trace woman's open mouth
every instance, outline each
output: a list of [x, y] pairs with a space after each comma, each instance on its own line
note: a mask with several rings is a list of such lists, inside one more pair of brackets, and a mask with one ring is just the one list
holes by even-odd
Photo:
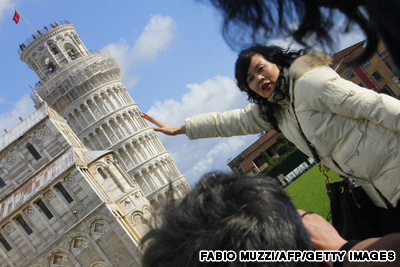
[[266, 91], [270, 89], [270, 83], [267, 83], [263, 85], [262, 88], [263, 91]]

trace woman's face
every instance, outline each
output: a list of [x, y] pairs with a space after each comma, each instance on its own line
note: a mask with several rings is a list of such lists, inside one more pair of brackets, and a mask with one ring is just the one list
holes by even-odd
[[260, 54], [256, 54], [252, 57], [250, 65], [248, 69], [247, 78], [247, 82], [251, 90], [252, 90], [256, 93], [262, 97], [267, 98], [271, 97], [275, 89], [276, 84], [279, 76], [281, 67], [265, 59]]

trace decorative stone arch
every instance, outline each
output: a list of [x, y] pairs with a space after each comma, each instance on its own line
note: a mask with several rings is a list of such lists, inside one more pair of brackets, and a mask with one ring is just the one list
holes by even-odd
[[136, 135], [131, 142], [133, 148], [139, 156], [140, 161], [143, 161], [147, 159], [148, 157], [146, 153], [144, 151], [142, 146], [137, 137]]
[[160, 164], [160, 160], [161, 159], [157, 158], [153, 161], [153, 165], [157, 168], [159, 167], [161, 163]]
[[110, 95], [114, 93], [111, 87], [107, 87], [105, 90], [108, 95]]
[[118, 140], [120, 140], [124, 139], [124, 134], [121, 130], [119, 126], [118, 121], [114, 118], [116, 117], [110, 117], [108, 121], [108, 124], [109, 126], [115, 134]]
[[30, 57], [29, 59], [28, 57], [28, 62], [30, 67], [33, 69], [35, 73], [37, 73], [38, 76], [42, 78], [44, 76], [40, 74], [43, 74], [39, 72], [40, 67], [38, 65], [34, 59]]
[[70, 255], [67, 250], [66, 250], [62, 248], [54, 248], [48, 252], [45, 259], [46, 259], [46, 265], [50, 267], [53, 267], [66, 266], [66, 263], [69, 263], [69, 266], [74, 266], [70, 264], [73, 264], [69, 258]]
[[[120, 144], [120, 146], [116, 149], [117, 155], [121, 162], [125, 165], [127, 171], [128, 170], [133, 169], [135, 161], [133, 164], [131, 160], [132, 156], [129, 152], [129, 148], [130, 144], [126, 141], [122, 144]], [[128, 154], [130, 155], [127, 155]]]
[[55, 62], [53, 57], [49, 57], [48, 55], [43, 55], [40, 59], [40, 66], [38, 66], [42, 69], [46, 69], [48, 74], [48, 72], [52, 72], [56, 70], [56, 66], [57, 66], [56, 62]]
[[133, 112], [137, 115], [139, 115], [141, 112], [138, 107], [133, 107]]
[[112, 121], [112, 123], [116, 123], [115, 114], [114, 115], [109, 117], [108, 121], [109, 125]]
[[158, 166], [158, 163], [157, 165], [154, 163], [149, 166], [149, 171], [156, 180], [157, 180], [161, 187], [162, 186], [169, 182], [168, 181], [165, 177], [164, 173], [162, 172]]
[[166, 202], [166, 196], [167, 198], [166, 194], [164, 197], [163, 194], [159, 194], [158, 196], [157, 194], [157, 202], [161, 204], [165, 204]]
[[[63, 47], [65, 52], [70, 60], [73, 60], [81, 56], [80, 53], [79, 49], [73, 44], [69, 42], [66, 42]], [[69, 35], [68, 36], [69, 38]]]
[[53, 55], [58, 55], [56, 54], [60, 53], [60, 48], [57, 43], [57, 42], [51, 39], [49, 39], [48, 41], [47, 39], [46, 46], [48, 51]]
[[79, 105], [79, 109], [82, 111], [86, 110], [86, 108], [85, 103], [86, 105], [85, 100], [80, 104]]
[[117, 114], [116, 117], [117, 122], [120, 126], [123, 132], [124, 130], [125, 132], [126, 135], [130, 135], [134, 133], [133, 132], [129, 126], [127, 122], [122, 114]]
[[[85, 146], [91, 148], [93, 150], [95, 150], [96, 149], [89, 140], [88, 134], [87, 136], [84, 136], [82, 137], [83, 143]], [[91, 133], [90, 133], [90, 134], [94, 135]]]
[[152, 192], [149, 186], [143, 176], [138, 173], [135, 173], [133, 176], [133, 177], [137, 183], [144, 193], [146, 195]]
[[152, 210], [151, 206], [148, 205], [144, 205], [142, 208], [143, 215], [148, 221], [152, 215]]
[[100, 127], [102, 126], [98, 126], [94, 129], [94, 133], [90, 132], [89, 134], [92, 134], [92, 136], [95, 134], [100, 135], [101, 133], [101, 128]]
[[114, 157], [110, 155], [106, 155], [106, 158], [105, 156], [104, 160], [108, 165], [112, 165], [115, 160], [115, 159]]
[[88, 105], [93, 104], [93, 101], [91, 97], [90, 96], [88, 97], [84, 100], [84, 102], [87, 106]]
[[110, 145], [112, 145], [118, 141], [117, 138], [116, 134], [115, 136], [114, 134], [111, 127], [110, 128], [106, 122], [103, 122], [100, 126], [100, 127], [108, 140], [110, 143]]
[[96, 100], [96, 98], [100, 100], [101, 96], [99, 91], [97, 91], [91, 95], [91, 97], [95, 102]]
[[104, 88], [103, 88], [99, 90], [98, 93], [99, 94], [101, 98], [105, 98], [105, 97], [107, 93]]
[[69, 237], [68, 242], [66, 242], [66, 249], [75, 256], [76, 255], [87, 248], [90, 242], [89, 240], [89, 236], [86, 233], [76, 232]]
[[154, 209], [158, 207], [158, 204], [155, 199], [152, 199], [150, 202], [151, 207]]
[[89, 220], [88, 221], [87, 227], [87, 231], [89, 238], [91, 235], [94, 239], [98, 239], [100, 237], [109, 230], [109, 221], [107, 217], [100, 215], [96, 215], [98, 216], [95, 216]]
[[102, 261], [97, 261], [93, 263], [88, 267], [109, 267], [109, 265], [108, 265]]
[[120, 99], [119, 98], [117, 92], [112, 88], [114, 87], [108, 87], [106, 90], [107, 93], [111, 101], [116, 102], [114, 103], [120, 107], [123, 107], [123, 104], [122, 104]]
[[122, 119], [122, 114], [119, 112], [114, 115], [114, 119], [118, 122], [118, 119]]
[[147, 232], [149, 229], [149, 223], [148, 219], [144, 216], [143, 212], [139, 211], [135, 211], [131, 214], [130, 218], [132, 225], [139, 237], [143, 237]]
[[100, 177], [104, 180], [103, 181], [107, 179], [108, 178], [104, 171], [104, 168], [106, 168], [106, 166], [103, 162], [99, 161], [98, 161], [93, 165], [94, 175], [97, 176], [99, 179]]

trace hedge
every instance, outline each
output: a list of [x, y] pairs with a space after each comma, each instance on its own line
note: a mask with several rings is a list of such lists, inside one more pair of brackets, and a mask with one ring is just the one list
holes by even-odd
[[270, 168], [268, 168], [266, 172], [261, 173], [261, 175], [266, 176], [276, 177], [282, 173], [283, 175], [287, 175], [288, 174], [302, 163], [308, 159], [308, 156], [306, 155], [296, 148], [295, 147], [292, 151], [281, 157], [280, 158], [278, 162], [273, 166]]

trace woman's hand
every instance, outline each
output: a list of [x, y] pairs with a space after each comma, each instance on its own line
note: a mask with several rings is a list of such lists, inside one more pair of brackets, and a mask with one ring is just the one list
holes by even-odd
[[[321, 216], [313, 213], [307, 214], [302, 217], [302, 221], [304, 226], [309, 232], [311, 237], [311, 241], [313, 244], [315, 250], [339, 250], [347, 241], [343, 239], [332, 225]], [[298, 212], [300, 216], [306, 212], [299, 209]]]
[[182, 134], [186, 134], [186, 128], [183, 124], [183, 126], [172, 126], [156, 119], [148, 114], [143, 112], [140, 116], [145, 119], [159, 127], [153, 127], [154, 131], [158, 131], [163, 133], [167, 135], [171, 135], [172, 136]]

